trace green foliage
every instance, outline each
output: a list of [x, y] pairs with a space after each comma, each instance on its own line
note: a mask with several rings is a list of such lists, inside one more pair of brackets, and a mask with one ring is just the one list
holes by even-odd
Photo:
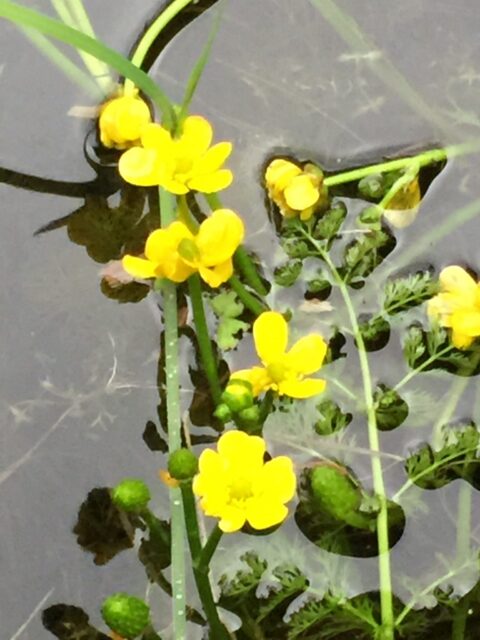
[[367, 351], [372, 351], [382, 349], [388, 342], [390, 335], [390, 326], [383, 316], [378, 315], [360, 323], [359, 328], [361, 334]]
[[386, 231], [384, 229], [363, 234], [360, 238], [348, 245], [345, 250], [343, 264], [339, 271], [344, 281], [353, 286], [362, 284], [364, 279], [376, 268], [380, 265], [383, 260], [393, 249], [395, 245], [395, 238]]
[[302, 261], [298, 259], [294, 259], [281, 266], [275, 268], [274, 275], [274, 280], [277, 285], [285, 287], [289, 287], [293, 285], [297, 280], [302, 270]]
[[388, 281], [385, 285], [383, 307], [386, 313], [391, 315], [396, 314], [418, 305], [435, 295], [438, 291], [438, 283], [428, 271], [419, 272], [403, 277], [393, 279]]
[[408, 405], [399, 395], [394, 389], [391, 389], [382, 384], [379, 384], [374, 394], [374, 404], [378, 430], [388, 431], [393, 429], [400, 425], [407, 418], [409, 411]]
[[327, 247], [338, 233], [347, 215], [347, 209], [344, 203], [340, 200], [336, 200], [332, 204], [330, 208], [321, 216], [315, 225], [311, 236], [317, 240], [327, 240]]
[[430, 445], [426, 444], [406, 459], [406, 469], [410, 479], [417, 485], [424, 489], [437, 489], [447, 484], [454, 479], [461, 478], [471, 481], [479, 465], [478, 449], [480, 444], [480, 435], [475, 425], [471, 425], [452, 427], [445, 426], [442, 433], [443, 439], [443, 444], [439, 450], [433, 450]]
[[317, 405], [316, 408], [318, 412], [319, 418], [315, 423], [314, 426], [315, 431], [320, 435], [325, 436], [340, 432], [348, 426], [352, 419], [352, 415], [348, 413], [343, 413], [337, 404], [336, 404], [331, 400], [324, 400]]
[[249, 324], [239, 319], [239, 317], [244, 311], [244, 305], [238, 300], [237, 295], [234, 291], [222, 291], [211, 298], [210, 303], [214, 312], [218, 319], [217, 332], [217, 343], [219, 348], [223, 350], [230, 350], [236, 347], [239, 341], [238, 335], [241, 331], [245, 331], [249, 328]]

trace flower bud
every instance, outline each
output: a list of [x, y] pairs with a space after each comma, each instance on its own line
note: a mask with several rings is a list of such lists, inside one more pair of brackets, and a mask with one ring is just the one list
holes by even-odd
[[182, 448], [175, 451], [169, 456], [168, 465], [168, 472], [170, 473], [171, 477], [177, 480], [188, 480], [194, 477], [198, 471], [198, 458], [188, 449]]
[[226, 424], [232, 420], [232, 413], [230, 409], [227, 404], [221, 402], [216, 408], [213, 415], [217, 418], [223, 423]]
[[261, 419], [259, 406], [255, 405], [242, 410], [238, 413], [237, 418], [238, 425], [246, 432], [250, 434], [257, 434], [261, 429]]
[[112, 631], [129, 640], [140, 635], [150, 623], [150, 610], [147, 604], [143, 600], [125, 593], [117, 593], [110, 596], [103, 602], [101, 610], [102, 616], [105, 622]]
[[221, 397], [222, 400], [233, 413], [237, 413], [253, 405], [253, 399], [252, 386], [248, 381], [232, 378], [228, 383], [226, 388]]
[[127, 512], [141, 512], [146, 508], [150, 500], [151, 496], [149, 488], [142, 480], [133, 478], [127, 478], [122, 481], [113, 489], [112, 496], [112, 500], [117, 507]]

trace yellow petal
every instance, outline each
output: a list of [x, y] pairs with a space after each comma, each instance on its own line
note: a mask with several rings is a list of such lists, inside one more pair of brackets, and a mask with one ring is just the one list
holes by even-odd
[[122, 260], [122, 265], [125, 271], [135, 278], [138, 279], [147, 279], [157, 277], [161, 277], [161, 273], [157, 265], [147, 260], [129, 255], [125, 255]]
[[233, 430], [225, 433], [218, 439], [217, 447], [219, 455], [230, 462], [237, 464], [239, 463], [245, 466], [249, 471], [256, 467], [261, 467], [263, 464], [263, 458], [266, 448], [263, 438], [256, 436], [252, 436], [240, 431]]
[[465, 334], [460, 333], [453, 329], [452, 334], [452, 342], [455, 347], [459, 349], [464, 349], [469, 347], [472, 343], [474, 339], [473, 337], [464, 335]]
[[307, 175], [300, 175], [292, 179], [292, 180], [284, 191], [284, 196], [287, 204], [291, 209], [300, 210], [306, 209], [314, 205], [318, 200], [320, 195], [318, 189], [312, 183], [311, 178]]
[[203, 156], [195, 162], [193, 167], [192, 172], [196, 174], [209, 174], [217, 171], [222, 165], [231, 153], [232, 149], [232, 143], [226, 141], [218, 143], [207, 150]]
[[325, 380], [309, 378], [302, 380], [285, 380], [278, 383], [278, 391], [280, 395], [286, 395], [292, 398], [303, 399], [312, 397], [321, 393], [324, 391], [326, 384]]
[[269, 163], [265, 173], [265, 180], [268, 188], [273, 191], [277, 191], [277, 196], [279, 191], [283, 191], [288, 185], [294, 177], [301, 174], [301, 169], [293, 163], [284, 159], [278, 158]]
[[206, 119], [200, 116], [194, 115], [186, 118], [182, 127], [182, 133], [180, 138], [182, 145], [189, 151], [188, 155], [194, 157], [199, 156], [204, 154], [210, 145], [213, 135], [212, 127]]
[[259, 315], [253, 325], [253, 334], [255, 346], [258, 356], [265, 365], [278, 361], [284, 356], [286, 350], [288, 339], [288, 324], [280, 313], [271, 311], [267, 311]]
[[142, 147], [150, 149], [155, 149], [160, 154], [164, 155], [165, 157], [172, 152], [173, 146], [172, 138], [170, 132], [160, 125], [155, 123], [151, 123], [143, 129], [141, 139]]
[[312, 334], [299, 339], [287, 353], [287, 360], [288, 366], [292, 368], [295, 372], [307, 375], [318, 371], [321, 367], [327, 351], [327, 346], [323, 338], [320, 335]]
[[147, 258], [159, 266], [162, 272], [163, 276], [175, 282], [184, 282], [191, 274], [195, 272], [195, 268], [190, 266], [183, 261], [177, 251], [179, 243], [185, 239], [193, 240], [193, 236], [184, 223], [175, 221], [165, 229], [159, 229], [151, 233], [146, 241], [145, 251]]
[[288, 509], [280, 502], [270, 502], [269, 500], [253, 499], [248, 503], [246, 517], [250, 525], [257, 530], [263, 530], [281, 523], [288, 516]]
[[294, 497], [296, 489], [296, 478], [291, 459], [285, 456], [278, 456], [267, 462], [262, 469], [258, 482], [259, 492], [264, 493], [284, 503], [289, 501]]
[[189, 187], [187, 187], [185, 183], [177, 179], [173, 176], [165, 173], [163, 179], [159, 184], [167, 191], [176, 195], [183, 195], [189, 192]]
[[213, 267], [206, 267], [201, 264], [198, 267], [201, 278], [212, 288], [216, 288], [227, 281], [233, 274], [233, 263], [230, 258], [226, 261]]
[[123, 108], [118, 115], [118, 131], [125, 140], [130, 141], [139, 140], [145, 127], [149, 125], [151, 118], [149, 109], [145, 102], [140, 98], [130, 97], [127, 96], [123, 98], [124, 102]]
[[252, 368], [233, 372], [230, 377], [230, 380], [242, 380], [250, 383], [252, 387], [252, 392], [254, 396], [258, 396], [265, 391], [268, 390], [271, 380], [265, 368], [263, 367], [252, 367]]
[[233, 182], [233, 175], [231, 171], [226, 169], [222, 169], [209, 174], [192, 175], [194, 176], [188, 180], [188, 185], [190, 189], [205, 193], [213, 193], [227, 188]]
[[455, 331], [466, 336], [475, 337], [480, 336], [480, 309], [462, 309], [453, 313], [451, 320], [451, 325]]
[[218, 209], [212, 213], [210, 217], [203, 221], [195, 240], [196, 245], [200, 253], [200, 262], [206, 266], [212, 266], [220, 264], [231, 258], [238, 247], [241, 243], [244, 237], [244, 226], [240, 217], [234, 211], [227, 209]]
[[220, 456], [216, 451], [207, 448], [200, 454], [199, 459], [199, 472], [200, 476], [204, 475], [208, 475], [217, 476], [223, 473], [223, 465], [222, 460]]
[[133, 147], [121, 155], [118, 166], [120, 174], [125, 181], [136, 186], [153, 186], [159, 184], [162, 176], [162, 167], [159, 161], [156, 151], [139, 147]]
[[477, 294], [477, 285], [474, 279], [461, 267], [453, 265], [442, 270], [439, 276], [439, 279], [442, 291], [452, 294], [460, 299], [463, 306], [475, 305]]
[[246, 519], [245, 512], [238, 508], [231, 506], [226, 506], [222, 511], [221, 518], [218, 525], [221, 530], [226, 533], [232, 533], [237, 531], [241, 529], [245, 523]]

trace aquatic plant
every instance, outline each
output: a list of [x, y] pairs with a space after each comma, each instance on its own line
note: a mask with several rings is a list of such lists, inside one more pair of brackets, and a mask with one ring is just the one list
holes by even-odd
[[[464, 378], [480, 371], [478, 282], [462, 267], [450, 264], [437, 276], [429, 266], [393, 274], [381, 269], [398, 244], [394, 231], [413, 224], [423, 204], [425, 167], [440, 172], [448, 159], [480, 150], [478, 141], [422, 151], [417, 154], [332, 173], [312, 162], [271, 155], [261, 179], [283, 262], [272, 273], [244, 248], [244, 223], [237, 213], [224, 207], [217, 194], [235, 179], [231, 170], [222, 168], [234, 147], [230, 141], [212, 144], [213, 128], [207, 118], [187, 112], [209, 54], [211, 38], [193, 69], [181, 106], [175, 105], [141, 67], [154, 39], [191, 0], [173, 0], [150, 25], [129, 61], [97, 40], [84, 10], [72, 21], [59, 3], [61, 23], [8, 0], [1, 0], [0, 16], [69, 44], [81, 52], [89, 75], [68, 65], [58, 52], [57, 64], [84, 86], [99, 85], [98, 143], [114, 154], [116, 180], [123, 178], [122, 198], [138, 198], [135, 208], [119, 203], [115, 223], [105, 199], [77, 212], [67, 223], [70, 236], [97, 261], [120, 260], [124, 271], [107, 279], [107, 295], [122, 301], [137, 301], [148, 294], [160, 298], [163, 321], [158, 381], [160, 430], [152, 420], [143, 435], [152, 450], [168, 454], [168, 470], [162, 469], [156, 491], [139, 479], [127, 478], [113, 488], [95, 488], [82, 505], [74, 531], [79, 542], [101, 565], [139, 540], [138, 557], [148, 577], [172, 599], [172, 638], [183, 640], [188, 619], [203, 628], [210, 638], [364, 639], [428, 638], [439, 621], [451, 623], [453, 640], [466, 637], [467, 615], [478, 586], [460, 598], [442, 587], [478, 558], [470, 531], [471, 487], [477, 487], [479, 433], [475, 424], [450, 425]], [[454, 480], [461, 480], [457, 520], [458, 542], [453, 558], [443, 559], [444, 573], [406, 587], [410, 597], [396, 597], [391, 551], [402, 535], [409, 517], [424, 505], [422, 495], [407, 501], [413, 489], [437, 491]], [[394, 461], [405, 466], [406, 481], [395, 493], [389, 490], [382, 433], [398, 428], [419, 411], [410, 382], [435, 368], [458, 377], [425, 445]], [[377, 558], [378, 590], [351, 597], [326, 575], [323, 591], [310, 585], [310, 563], [315, 569], [337, 557]], [[160, 639], [148, 605], [138, 598], [122, 592], [108, 597], [101, 607], [103, 619], [112, 632], [127, 638]], [[200, 408], [202, 424], [212, 427], [215, 435], [191, 433], [181, 417], [179, 331], [194, 344], [196, 369], [188, 371], [197, 390], [189, 414]], [[349, 445], [341, 458], [322, 454], [323, 438], [339, 442], [354, 419], [362, 424], [369, 444], [370, 478], [358, 478], [348, 464]], [[77, 607], [55, 605], [44, 612], [44, 625], [59, 637], [103, 637]], [[261, 547], [263, 535], [274, 550], [267, 561], [251, 550], [242, 555], [243, 568], [232, 576], [219, 543], [240, 533]], [[400, 339], [408, 371], [402, 377], [400, 364], [384, 382], [370, 353], [382, 349], [393, 335]], [[237, 370], [235, 353], [225, 364], [226, 353], [247, 342], [250, 330], [261, 365]], [[299, 283], [306, 288], [309, 306], [289, 309], [276, 293]], [[326, 300], [334, 291], [338, 310], [312, 331], [303, 329], [301, 312], [333, 311]], [[185, 556], [187, 541], [201, 612], [187, 604]], [[151, 511], [151, 496], [157, 491], [169, 492], [170, 511], [160, 517]], [[120, 88], [99, 71], [98, 60], [126, 77]], [[340, 19], [329, 3], [314, 0], [334, 22]], [[207, 322], [206, 300], [216, 316], [216, 336]], [[221, 609], [238, 614], [242, 625], [236, 630]], [[146, 216], [144, 187], [156, 187]], [[351, 200], [366, 206], [352, 221]], [[218, 520], [207, 536], [203, 514]], [[431, 610], [421, 611], [426, 595], [435, 599]], [[270, 457], [277, 444], [291, 454]], [[466, 219], [478, 208], [464, 210]], [[321, 370], [323, 378], [309, 377]]]

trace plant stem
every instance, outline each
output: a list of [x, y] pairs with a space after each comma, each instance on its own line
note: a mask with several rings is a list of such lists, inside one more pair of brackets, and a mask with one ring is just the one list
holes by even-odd
[[70, 27], [57, 20], [49, 18], [34, 10], [26, 8], [11, 0], [0, 0], [0, 18], [4, 18], [12, 22], [26, 27], [30, 27], [46, 35], [51, 36], [91, 55], [107, 64], [121, 74], [129, 78], [132, 82], [149, 96], [162, 112], [165, 125], [169, 129], [173, 127], [175, 117], [171, 103], [167, 97], [150, 77], [134, 65], [127, 59], [101, 42], [90, 37], [78, 30]]
[[330, 187], [359, 180], [371, 174], [388, 172], [403, 169], [407, 167], [413, 162], [418, 163], [419, 168], [434, 163], [443, 161], [447, 159], [456, 157], [480, 151], [480, 140], [476, 140], [469, 142], [450, 146], [440, 149], [429, 150], [414, 156], [396, 159], [364, 167], [361, 167], [327, 177], [324, 181], [325, 187]]
[[202, 550], [195, 500], [192, 489], [191, 482], [182, 482], [181, 486], [187, 534], [193, 565], [194, 576], [201, 602], [210, 627], [211, 637], [217, 640], [229, 640], [229, 635], [226, 629], [219, 619], [217, 608], [213, 596], [208, 574], [208, 566], [201, 562]]
[[[140, 68], [150, 48], [160, 33], [179, 12], [189, 4], [196, 0], [173, 0], [160, 14], [147, 29], [137, 46], [131, 58], [132, 64]], [[124, 92], [127, 95], [135, 91], [135, 85], [128, 77], [124, 84]]]
[[369, 446], [373, 454], [371, 461], [374, 490], [380, 504], [380, 509], [377, 516], [377, 533], [379, 572], [381, 620], [383, 632], [382, 640], [393, 640], [394, 626], [392, 587], [389, 548], [388, 515], [388, 508], [383, 477], [382, 465], [379, 453], [381, 452], [373, 397], [373, 388], [367, 353], [352, 300], [345, 283], [338, 272], [328, 253], [299, 225], [300, 229], [308, 240], [314, 245], [319, 255], [328, 266], [344, 300], [357, 346], [364, 389], [364, 397], [367, 414]]
[[[175, 283], [164, 280], [161, 285], [163, 296], [166, 385], [166, 396], [169, 452], [175, 451], [181, 447], [181, 429], [179, 387], [177, 299]], [[186, 640], [186, 591], [185, 568], [185, 548], [184, 539], [185, 527], [181, 495], [181, 489], [171, 487], [170, 494], [171, 526], [171, 562], [173, 622], [174, 636], [176, 640]], [[175, 217], [175, 202], [171, 194], [160, 188], [159, 195], [161, 226], [167, 226]]]
[[257, 298], [250, 294], [240, 281], [237, 276], [233, 275], [228, 281], [233, 290], [236, 292], [238, 297], [245, 306], [257, 316], [268, 309], [268, 307], [260, 302]]
[[397, 391], [406, 384], [414, 377], [438, 359], [445, 355], [454, 349], [453, 345], [449, 345], [439, 352], [431, 356], [417, 367], [404, 376], [395, 386], [393, 391]]
[[206, 570], [210, 563], [212, 557], [223, 534], [223, 533], [217, 524], [210, 534], [206, 543], [203, 548], [200, 556], [198, 560], [198, 564], [197, 568], [200, 570]]
[[198, 274], [193, 274], [188, 280], [190, 298], [200, 354], [204, 369], [215, 404], [219, 404], [222, 391], [218, 376], [218, 366], [213, 351], [204, 310], [201, 283]]
[[[246, 281], [253, 290], [263, 296], [268, 295], [264, 285], [259, 276], [255, 265], [250, 257], [243, 247], [241, 246], [235, 251], [234, 259], [236, 266], [241, 270]], [[223, 208], [222, 203], [217, 193], [213, 193], [209, 194], [203, 194], [209, 206], [212, 211]]]

